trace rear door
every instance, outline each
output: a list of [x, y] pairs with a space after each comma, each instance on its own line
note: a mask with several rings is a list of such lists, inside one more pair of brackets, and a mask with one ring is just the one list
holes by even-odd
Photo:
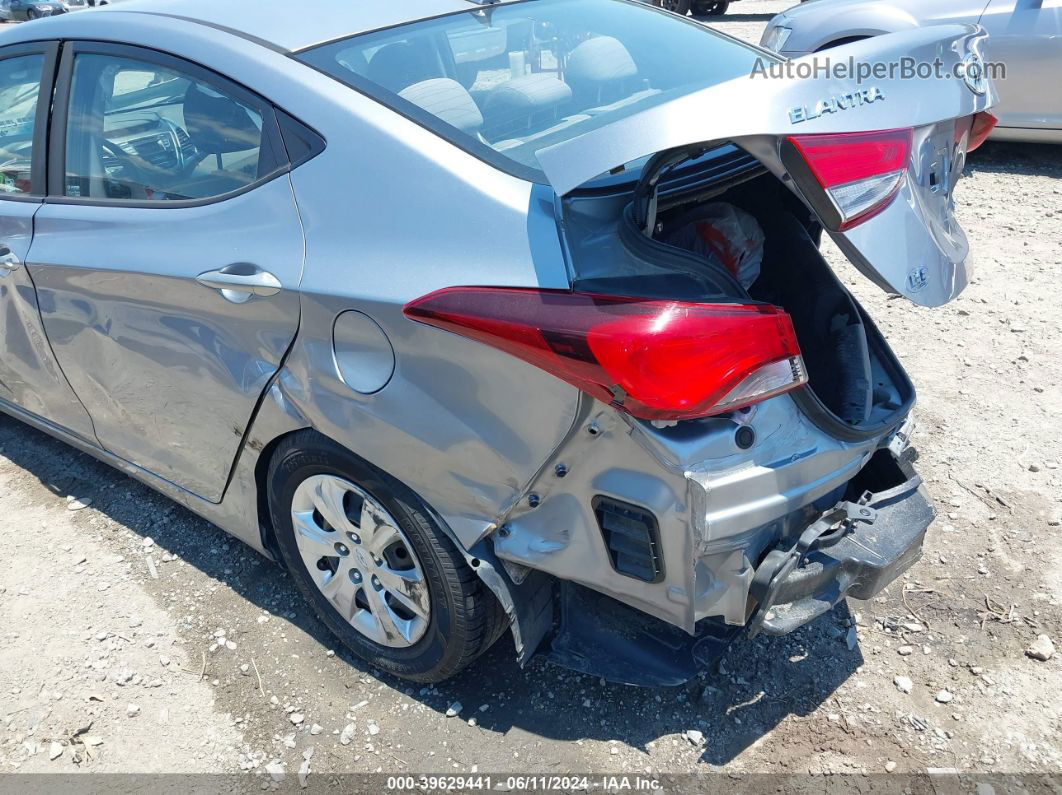
[[31, 246], [34, 217], [44, 202], [46, 132], [57, 45], [41, 43], [0, 48], [0, 398], [94, 443], [90, 419], [57, 365], [44, 333], [33, 283], [24, 264]]
[[287, 161], [274, 110], [266, 101], [220, 76], [186, 61], [139, 48], [79, 42], [65, 45], [53, 114], [49, 200], [36, 216], [36, 231], [26, 262], [37, 287], [44, 325], [58, 361], [90, 415], [103, 448], [212, 502], [221, 500], [232, 464], [263, 389], [278, 368], [298, 328], [303, 236], [287, 172]]
[[1006, 80], [1001, 82], [998, 112], [1001, 127], [1062, 130], [1062, 92], [1056, 88], [1057, 75], [1062, 65], [1062, 0], [992, 0], [981, 19], [981, 24], [989, 34], [987, 53], [989, 59], [1006, 64]]
[[[781, 64], [765, 53], [762, 70], [663, 103], [537, 153], [539, 164], [558, 194], [563, 195], [609, 171], [655, 153], [731, 141], [753, 154], [817, 211], [826, 228], [857, 267], [882, 288], [903, 295], [919, 305], [939, 306], [955, 298], [967, 285], [967, 239], [953, 215], [954, 187], [964, 165], [971, 118], [995, 104], [994, 87], [984, 76], [982, 50], [985, 34], [974, 26], [947, 25], [885, 35]], [[899, 130], [910, 130], [906, 161], [892, 201], [872, 218], [849, 229], [837, 222], [835, 200], [839, 192], [828, 195], [818, 177], [793, 159], [792, 138]], [[831, 71], [828, 78], [809, 78], [817, 58], [820, 75], [823, 64], [863, 66], [865, 77]], [[902, 65], [910, 64], [928, 76], [905, 75]]]

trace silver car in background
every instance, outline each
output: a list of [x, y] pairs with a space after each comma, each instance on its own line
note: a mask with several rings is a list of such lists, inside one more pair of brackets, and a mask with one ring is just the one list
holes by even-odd
[[14, 22], [29, 21], [65, 13], [68, 9], [66, 4], [61, 0], [0, 0], [0, 20]]
[[763, 35], [761, 45], [792, 58], [829, 49], [889, 33], [912, 30], [927, 25], [964, 23], [981, 25], [989, 34], [984, 53], [986, 61], [1004, 64], [1006, 73], [997, 80], [1000, 102], [993, 112], [999, 122], [991, 137], [1001, 140], [1062, 143], [1062, 91], [1057, 90], [1057, 77], [1062, 68], [1062, 4], [1048, 0], [932, 0], [818, 0], [796, 6], [772, 18]]
[[[952, 80], [853, 83], [754, 77], [777, 57], [656, 8], [623, 0], [546, 0], [482, 3], [465, 0], [305, 0], [298, 15], [262, 0], [139, 0], [3, 31], [0, 43], [0, 409], [140, 479], [284, 565], [322, 620], [351, 650], [386, 672], [424, 682], [457, 674], [508, 630], [522, 664], [538, 652], [575, 669], [638, 685], [676, 684], [696, 674], [740, 631], [787, 634], [851, 596], [870, 599], [916, 561], [934, 513], [908, 450], [915, 390], [884, 338], [818, 253], [825, 232], [875, 284], [928, 308], [948, 303], [966, 287], [968, 243], [952, 212], [965, 157], [990, 128], [993, 87]], [[949, 65], [978, 59], [984, 35], [969, 25], [914, 30], [861, 45], [869, 60], [941, 54]], [[717, 243], [742, 251], [741, 261], [709, 257], [686, 232], [711, 234], [713, 216], [740, 219], [740, 231]]]

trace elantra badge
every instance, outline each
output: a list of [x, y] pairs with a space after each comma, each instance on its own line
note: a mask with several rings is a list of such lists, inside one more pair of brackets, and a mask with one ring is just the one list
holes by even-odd
[[812, 105], [805, 105], [792, 108], [789, 111], [790, 122], [795, 124], [815, 119], [827, 114], [837, 113], [844, 110], [881, 101], [885, 99], [884, 93], [876, 86], [846, 94], [828, 97], [818, 101]]

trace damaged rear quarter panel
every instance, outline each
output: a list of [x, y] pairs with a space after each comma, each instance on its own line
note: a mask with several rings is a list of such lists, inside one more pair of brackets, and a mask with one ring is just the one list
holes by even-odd
[[[536, 509], [523, 502], [507, 519], [505, 533], [494, 536], [497, 556], [591, 588], [688, 631], [702, 618], [716, 615], [735, 625], [745, 622], [748, 586], [760, 553], [786, 529], [786, 521], [800, 521], [804, 508], [848, 482], [862, 467], [876, 448], [876, 440], [852, 445], [831, 438], [810, 423], [787, 395], [763, 403], [739, 421], [723, 418], [691, 422], [663, 431], [630, 419], [586, 397], [576, 427], [531, 488], [541, 501]], [[597, 496], [609, 497], [650, 510], [659, 522], [663, 581], [648, 583], [615, 571], [592, 507]], [[755, 430], [756, 442], [752, 449], [740, 449], [735, 434], [743, 423]], [[565, 477], [556, 476], [557, 464], [564, 465]]]
[[[550, 191], [503, 173], [365, 97], [343, 88], [342, 112], [312, 117], [329, 146], [321, 155], [292, 172], [292, 180], [307, 240], [300, 330], [280, 382], [285, 397], [315, 428], [410, 487], [439, 515], [465, 549], [471, 549], [516, 500], [573, 423], [579, 392], [559, 379], [493, 348], [411, 321], [401, 313], [406, 303], [440, 288], [462, 285], [568, 288]], [[382, 331], [396, 361], [390, 381], [371, 394], [361, 394], [342, 380], [333, 345], [334, 319], [351, 309], [369, 316]]]

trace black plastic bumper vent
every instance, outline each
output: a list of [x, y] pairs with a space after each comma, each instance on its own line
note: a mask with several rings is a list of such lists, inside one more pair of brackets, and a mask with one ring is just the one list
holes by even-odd
[[660, 551], [658, 522], [653, 514], [642, 508], [605, 497], [596, 497], [593, 503], [594, 511], [614, 569], [621, 574], [647, 582], [657, 582], [663, 578], [663, 566]]

